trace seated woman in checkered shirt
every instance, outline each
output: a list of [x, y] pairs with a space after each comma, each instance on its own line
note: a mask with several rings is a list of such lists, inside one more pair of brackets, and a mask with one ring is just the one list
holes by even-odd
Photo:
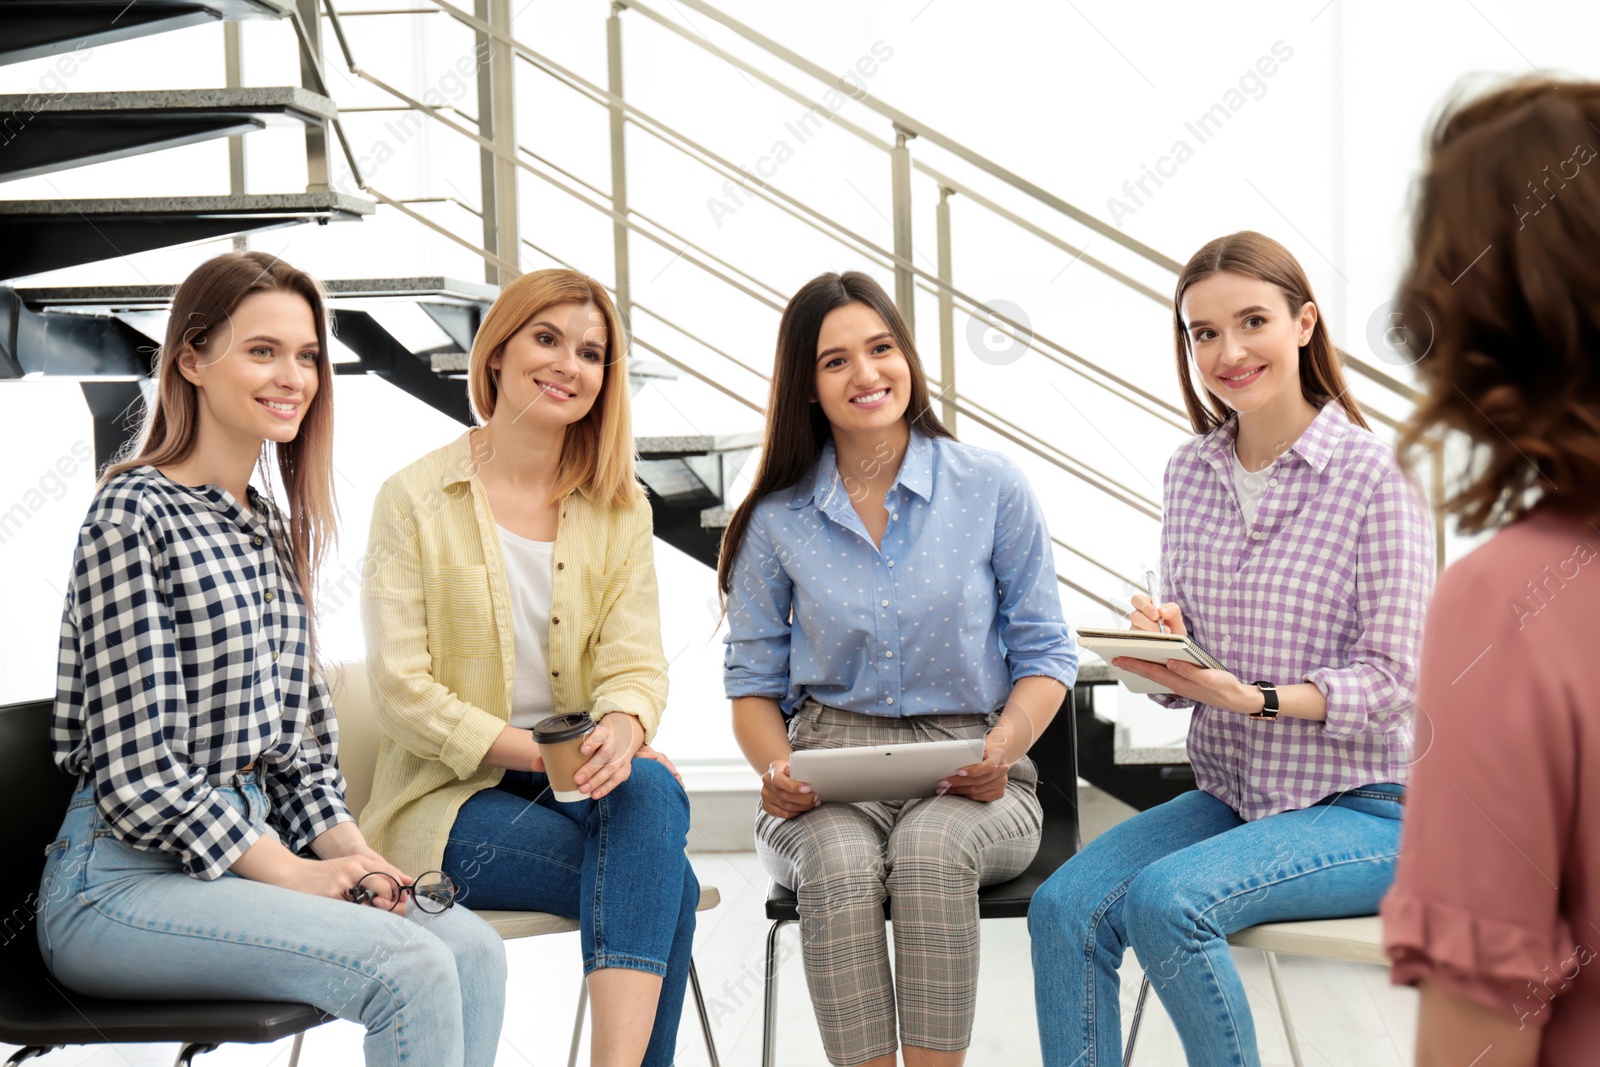
[[1214, 240], [1197, 252], [1180, 274], [1174, 310], [1177, 369], [1195, 436], [1180, 446], [1165, 471], [1161, 603], [1134, 597], [1133, 628], [1187, 633], [1232, 671], [1119, 659], [1114, 664], [1163, 685], [1165, 706], [1194, 708], [1186, 745], [1199, 788], [1127, 820], [1093, 841], [1040, 889], [1030, 909], [1038, 1020], [1046, 1066], [1115, 1062], [1120, 1042], [1118, 966], [1131, 945], [1176, 1027], [1191, 1065], [1260, 1063], [1245, 987], [1230, 957], [1226, 935], [1261, 922], [1374, 913], [1393, 876], [1412, 738], [1421, 626], [1433, 580], [1432, 538], [1424, 503], [1350, 396], [1304, 271], [1283, 245], [1247, 231]]
[[[450, 903], [448, 887], [436, 878], [415, 883], [370, 847], [345, 806], [330, 693], [316, 665], [310, 592], [332, 541], [332, 378], [323, 295], [314, 279], [263, 252], [216, 256], [178, 287], [158, 368], [158, 393], [135, 456], [108, 468], [80, 531], [62, 625], [53, 742], [58, 765], [81, 781], [47, 862], [40, 890], [39, 940], [52, 974], [73, 990], [103, 996], [302, 1001], [365, 1025], [368, 1065], [420, 1063], [483, 1067], [494, 1062], [503, 1007], [505, 967], [501, 940], [485, 922]], [[275, 455], [288, 511], [272, 501], [269, 456]], [[260, 493], [248, 483], [257, 471], [270, 488]]]

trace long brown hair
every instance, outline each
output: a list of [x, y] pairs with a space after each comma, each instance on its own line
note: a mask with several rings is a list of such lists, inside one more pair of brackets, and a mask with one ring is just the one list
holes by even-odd
[[552, 498], [558, 499], [575, 489], [584, 489], [594, 500], [616, 507], [632, 506], [642, 494], [636, 478], [626, 338], [618, 311], [603, 286], [592, 278], [568, 269], [552, 268], [521, 275], [506, 286], [486, 315], [474, 339], [469, 362], [469, 399], [480, 421], [487, 422], [496, 409], [500, 390], [496, 375], [490, 371], [490, 360], [514, 334], [547, 308], [564, 303], [594, 304], [604, 318], [606, 337], [605, 368], [599, 395], [585, 418], [567, 428]]
[[[155, 404], [147, 412], [136, 444], [107, 466], [100, 482], [136, 466], [162, 467], [184, 462], [196, 449], [199, 427], [197, 388], [181, 373], [177, 362], [187, 348], [203, 358], [216, 337], [227, 337], [230, 315], [244, 299], [255, 293], [280, 291], [300, 295], [310, 307], [318, 338], [318, 388], [292, 441], [272, 444], [288, 507], [287, 525], [292, 568], [304, 599], [311, 638], [307, 649], [315, 663], [314, 597], [317, 575], [335, 545], [337, 514], [332, 477], [333, 395], [325, 302], [322, 287], [314, 278], [264, 251], [220, 254], [195, 269], [175, 291], [164, 342], [154, 359], [153, 373], [159, 381]], [[258, 467], [270, 489], [272, 478], [265, 441]]]
[[[1234, 413], [1208, 391], [1197, 389], [1190, 371], [1192, 345], [1182, 314], [1182, 302], [1188, 287], [1217, 273], [1230, 272], [1272, 284], [1282, 291], [1291, 313], [1297, 315], [1306, 302], [1317, 304], [1305, 272], [1291, 252], [1277, 241], [1253, 231], [1242, 231], [1214, 239], [1197, 251], [1179, 273], [1173, 301], [1173, 322], [1177, 372], [1191, 424], [1196, 434], [1205, 434], [1225, 422]], [[1303, 397], [1317, 409], [1336, 398], [1355, 425], [1370, 428], [1345, 384], [1340, 360], [1320, 311], [1309, 341], [1299, 349], [1299, 375]]]
[[1442, 506], [1468, 534], [1514, 521], [1541, 499], [1556, 509], [1593, 521], [1600, 520], [1600, 265], [1600, 167], [1594, 163], [1600, 143], [1600, 83], [1552, 82], [1542, 77], [1517, 81], [1470, 101], [1449, 100], [1429, 137], [1427, 160], [1416, 191], [1411, 260], [1399, 285], [1399, 309], [1410, 337], [1431, 328], [1431, 345], [1419, 356], [1417, 368], [1427, 391], [1400, 438], [1402, 461], [1435, 428], [1459, 430], [1473, 441], [1474, 463]]
[[930, 437], [954, 438], [934, 413], [924, 371], [910, 331], [892, 300], [878, 283], [861, 271], [820, 274], [800, 288], [786, 306], [780, 322], [760, 463], [749, 493], [733, 513], [722, 540], [718, 565], [718, 584], [724, 598], [731, 589], [733, 565], [757, 503], [771, 493], [795, 486], [815, 465], [826, 444], [833, 439], [831, 427], [815, 398], [817, 347], [823, 321], [830, 312], [851, 303], [863, 303], [879, 315], [905, 357], [910, 371], [911, 389], [906, 418], [911, 429]]

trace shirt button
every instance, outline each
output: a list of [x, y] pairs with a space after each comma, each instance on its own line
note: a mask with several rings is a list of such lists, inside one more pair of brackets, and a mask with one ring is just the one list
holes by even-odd
[[1277, 486], [1279, 483], [1278, 479], [1274, 478], [1269, 480], [1269, 486]]
[[277, 662], [279, 658], [279, 650], [273, 650], [271, 654], [271, 658], [273, 662]]
[[892, 513], [890, 517], [892, 521], [898, 519], [898, 513]]
[[1257, 531], [1251, 533], [1252, 540], [1258, 541], [1263, 539], [1265, 535], [1261, 532]]
[[559, 677], [560, 673], [559, 670], [551, 670], [552, 677]]
[[889, 607], [889, 602], [886, 598], [881, 601], [881, 606], [885, 607]]
[[252, 538], [253, 545], [260, 548], [264, 543], [264, 537], [257, 535]]
[[264, 598], [266, 602], [272, 602], [275, 598], [275, 594], [270, 590], [265, 593]]
[[889, 705], [893, 705], [895, 700], [891, 697], [886, 699], [886, 703]]
[[552, 617], [552, 624], [559, 624], [561, 621], [559, 617]]
[[888, 560], [887, 563], [888, 567], [893, 568], [895, 564], [895, 560]]
[[556, 565], [556, 570], [560, 570], [564, 569], [564, 563], [559, 561]]
[[886, 658], [893, 658], [894, 654], [892, 650], [885, 652]]

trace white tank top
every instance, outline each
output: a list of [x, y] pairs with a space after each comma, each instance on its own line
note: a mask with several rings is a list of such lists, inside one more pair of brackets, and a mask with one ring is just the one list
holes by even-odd
[[548, 654], [553, 592], [553, 542], [534, 541], [497, 526], [505, 563], [511, 603], [515, 661], [513, 678], [510, 723], [513, 727], [528, 728], [554, 713]]

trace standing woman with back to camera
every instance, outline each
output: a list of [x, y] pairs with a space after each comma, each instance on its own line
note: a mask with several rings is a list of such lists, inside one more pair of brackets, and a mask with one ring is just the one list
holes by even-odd
[[[501, 941], [487, 923], [440, 897], [399, 891], [413, 880], [370, 847], [345, 806], [331, 697], [318, 666], [311, 618], [316, 576], [332, 545], [332, 377], [323, 294], [314, 279], [265, 252], [220, 255], [198, 267], [176, 291], [158, 369], [158, 390], [136, 455], [107, 469], [81, 529], [62, 624], [53, 740], [57, 764], [80, 779], [58, 839], [49, 850], [40, 893], [39, 940], [52, 974], [72, 990], [112, 998], [242, 999], [304, 1002], [366, 1026], [366, 1064], [489, 1067], [496, 1059], [506, 969]], [[288, 512], [249, 483], [257, 473], [270, 485], [274, 455]]]
[[1399, 308], [1407, 327], [1432, 342], [1416, 354], [1425, 394], [1401, 443], [1404, 448], [1447, 429], [1470, 440], [1473, 462], [1444, 506], [1464, 532], [1498, 531], [1446, 570], [1429, 614], [1421, 667], [1420, 704], [1436, 724], [1433, 744], [1417, 764], [1394, 888], [1383, 903], [1384, 937], [1394, 983], [1420, 986], [1416, 1067], [1562, 1067], [1595, 1063], [1600, 1049], [1600, 680], [1593, 628], [1600, 598], [1600, 236], [1600, 83], [1553, 82], [1540, 76], [1450, 103], [1432, 132], [1415, 208], [1411, 260], [1399, 285]]
[[1166, 468], [1161, 536], [1161, 604], [1135, 596], [1132, 627], [1187, 634], [1231, 671], [1117, 658], [1114, 665], [1159, 683], [1171, 694], [1154, 698], [1167, 706], [1194, 708], [1186, 745], [1198, 788], [1111, 827], [1060, 868], [1035, 895], [1030, 910], [1038, 1021], [1046, 1067], [1089, 1066], [1120, 1061], [1119, 965], [1131, 945], [1174, 1024], [1191, 1065], [1258, 1065], [1255, 1025], [1226, 935], [1259, 922], [1372, 914], [1392, 878], [1412, 738], [1418, 643], [1433, 574], [1433, 544], [1424, 504], [1387, 445], [1370, 432], [1343, 379], [1338, 358], [1302, 267], [1282, 245], [1255, 232], [1240, 232], [1207, 243], [1179, 274], [1173, 306], [1177, 370], [1195, 435], [1180, 446]]
[[[963, 1063], [972, 1028], [978, 968], [977, 888], [1014, 878], [1028, 866], [1039, 846], [1042, 816], [1028, 749], [1053, 717], [1077, 674], [1077, 647], [1062, 619], [1051, 539], [1037, 500], [1017, 466], [998, 453], [957, 442], [936, 417], [909, 330], [883, 289], [863, 273], [822, 274], [798, 290], [782, 316], [761, 464], [754, 485], [729, 524], [718, 567], [729, 618], [725, 675], [737, 739], [763, 784], [756, 845], [768, 873], [797, 892], [805, 971], [828, 1059], [834, 1065], [893, 1067], [898, 1042], [908, 1066], [951, 1067]], [[911, 801], [835, 804], [789, 774], [792, 750], [982, 737], [984, 757], [941, 783], [942, 795]], [[891, 902], [896, 966], [891, 979], [883, 909], [886, 893]]]

